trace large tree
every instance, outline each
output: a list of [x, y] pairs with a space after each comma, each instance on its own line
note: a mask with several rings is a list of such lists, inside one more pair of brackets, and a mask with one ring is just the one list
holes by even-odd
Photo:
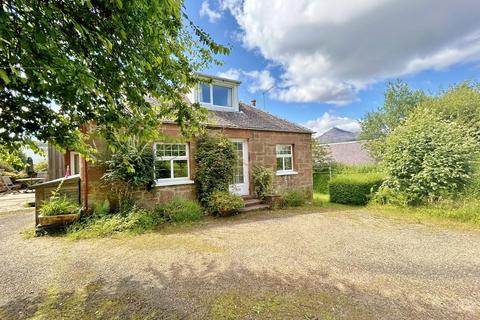
[[368, 140], [367, 148], [375, 158], [380, 159], [383, 157], [385, 143], [384, 140], [394, 130], [403, 123], [411, 111], [415, 109], [426, 96], [422, 91], [410, 89], [407, 83], [400, 81], [389, 83], [384, 96], [384, 104], [376, 111], [368, 113], [361, 122], [361, 139]]
[[[86, 152], [85, 135], [80, 129], [83, 124], [90, 123], [108, 139], [115, 136], [116, 128], [128, 128], [131, 133], [136, 134], [155, 129], [161, 117], [174, 118], [184, 131], [199, 126], [201, 109], [197, 104], [189, 105], [183, 96], [198, 80], [195, 72], [216, 61], [215, 54], [228, 54], [229, 49], [215, 43], [210, 37], [190, 21], [185, 14], [182, 0], [21, 0], [5, 0], [0, 2], [0, 120], [0, 144], [3, 150], [14, 150], [35, 140], [48, 141], [62, 148], [70, 148]], [[144, 97], [152, 97], [161, 102], [159, 106], [152, 106]]]

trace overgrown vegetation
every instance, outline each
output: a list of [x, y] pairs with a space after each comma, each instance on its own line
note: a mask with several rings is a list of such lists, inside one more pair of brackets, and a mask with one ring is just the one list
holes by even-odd
[[61, 187], [62, 189], [63, 182], [58, 185], [58, 187], [52, 193], [50, 199], [42, 203], [39, 209], [39, 214], [43, 216], [53, 216], [67, 214], [73, 214], [78, 213], [80, 209], [78, 203], [68, 198], [60, 193]]
[[244, 207], [244, 202], [242, 197], [235, 195], [225, 191], [216, 191], [210, 195], [209, 200], [207, 204], [207, 211], [214, 215], [225, 216], [229, 216], [234, 215], [238, 213], [240, 209]]
[[336, 203], [344, 204], [363, 205], [367, 204], [371, 196], [381, 185], [384, 179], [384, 174], [370, 173], [368, 174], [347, 174], [339, 175], [332, 179], [329, 184], [330, 196], [330, 201]]
[[234, 145], [229, 139], [222, 135], [204, 135], [198, 141], [195, 157], [196, 163], [196, 180], [198, 188], [198, 193], [199, 199], [202, 205], [207, 206], [210, 199], [211, 195], [217, 191], [224, 192], [228, 192], [229, 186], [232, 182], [234, 178], [235, 167], [237, 163], [237, 154]]
[[300, 190], [287, 190], [283, 195], [283, 203], [285, 207], [299, 207], [305, 205], [306, 201], [306, 195], [304, 191]]
[[265, 196], [273, 193], [273, 187], [274, 179], [275, 175], [272, 169], [267, 167], [261, 166], [254, 166], [253, 171], [253, 180], [255, 191], [256, 196], [259, 198], [264, 200]]
[[338, 175], [347, 174], [358, 174], [381, 173], [385, 172], [381, 165], [377, 164], [353, 165], [344, 164], [336, 163], [332, 163], [327, 166], [325, 166], [315, 172], [313, 176], [313, 188], [315, 192], [324, 193], [329, 193], [329, 187], [330, 175], [332, 178]]

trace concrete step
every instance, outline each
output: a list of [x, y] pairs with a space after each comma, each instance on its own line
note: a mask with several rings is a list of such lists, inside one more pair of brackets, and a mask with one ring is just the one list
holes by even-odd
[[260, 204], [262, 204], [262, 200], [253, 198], [249, 198], [251, 199], [244, 199], [244, 201], [245, 207], [252, 206]]
[[265, 210], [269, 208], [269, 205], [263, 204], [256, 204], [258, 205], [254, 205], [246, 207], [245, 207], [239, 210], [239, 212], [243, 213], [246, 212], [256, 211], [261, 210]]

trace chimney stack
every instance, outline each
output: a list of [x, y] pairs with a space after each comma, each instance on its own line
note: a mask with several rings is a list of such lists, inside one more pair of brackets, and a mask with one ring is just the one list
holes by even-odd
[[251, 102], [251, 105], [254, 107], [256, 107], [256, 101], [254, 98]]

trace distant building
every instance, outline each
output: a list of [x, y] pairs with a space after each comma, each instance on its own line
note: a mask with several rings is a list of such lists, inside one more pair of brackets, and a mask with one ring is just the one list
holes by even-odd
[[320, 143], [326, 147], [330, 154], [332, 161], [335, 162], [345, 164], [371, 164], [376, 162], [364, 148], [366, 141], [358, 141], [358, 134], [337, 128], [333, 128], [316, 138]]

